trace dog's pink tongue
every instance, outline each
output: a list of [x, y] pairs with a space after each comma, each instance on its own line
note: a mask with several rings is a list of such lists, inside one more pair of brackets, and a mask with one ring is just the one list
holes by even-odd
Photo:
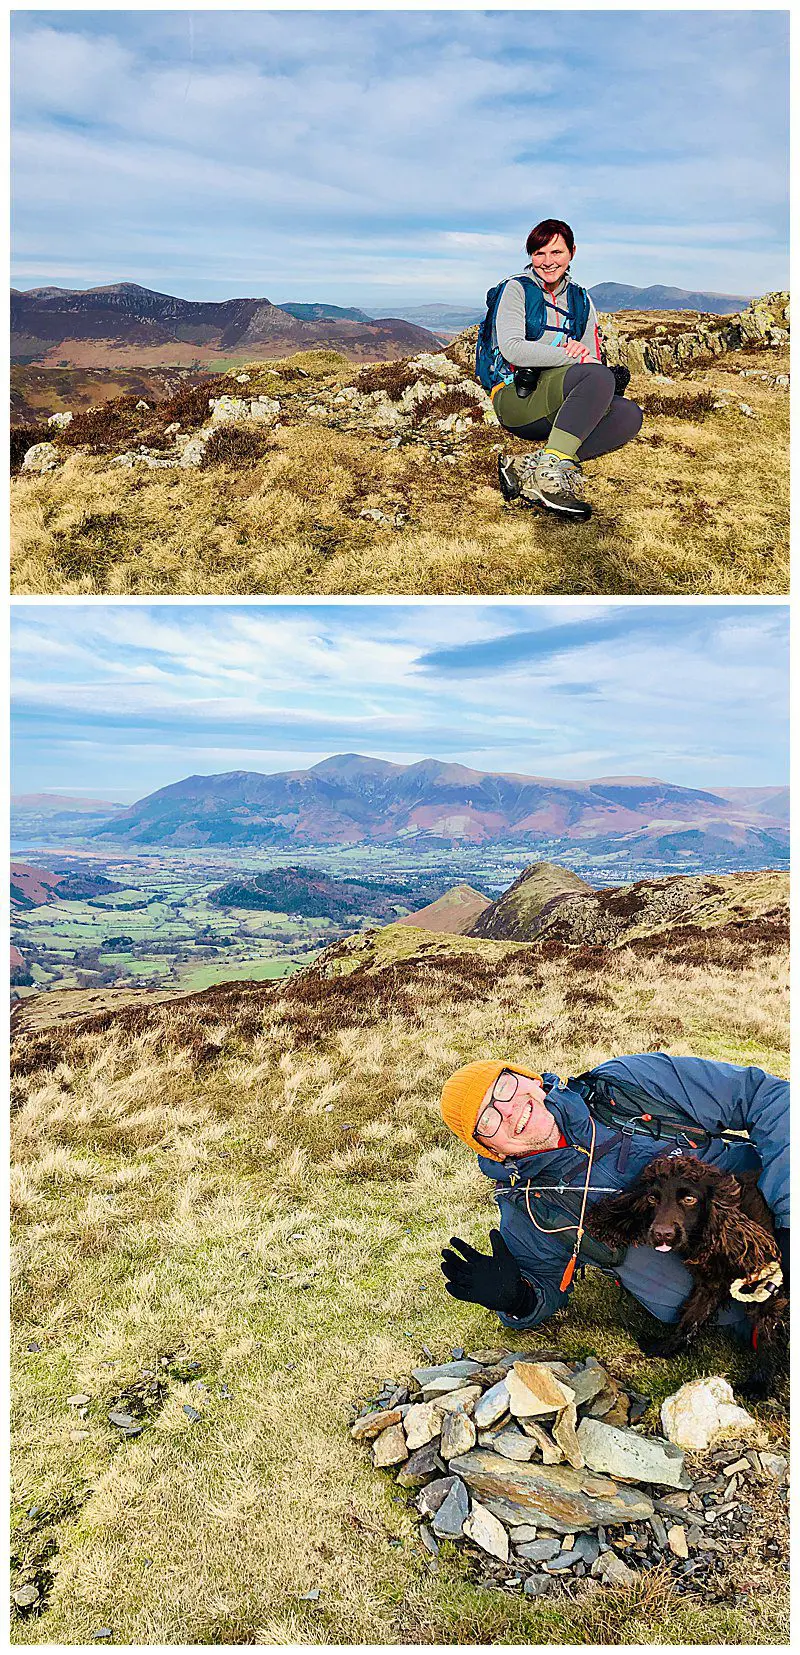
[[671, 1245], [669, 1244], [659, 1244], [655, 1250], [663, 1252], [668, 1252], [672, 1250]]

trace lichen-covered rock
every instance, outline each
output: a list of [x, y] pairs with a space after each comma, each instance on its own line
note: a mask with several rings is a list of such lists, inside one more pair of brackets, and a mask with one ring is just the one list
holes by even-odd
[[56, 469], [60, 462], [60, 457], [57, 449], [53, 443], [43, 442], [31, 446], [25, 453], [21, 468], [23, 472], [37, 473], [41, 474]]
[[373, 1464], [378, 1468], [401, 1464], [410, 1456], [402, 1424], [398, 1423], [386, 1428], [373, 1442]]
[[69, 411], [55, 413], [48, 417], [47, 424], [52, 427], [60, 429], [66, 428], [73, 421], [73, 414]]

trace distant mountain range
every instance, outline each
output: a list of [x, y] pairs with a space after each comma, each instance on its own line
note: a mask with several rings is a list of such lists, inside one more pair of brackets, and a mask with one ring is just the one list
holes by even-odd
[[[314, 348], [332, 348], [357, 361], [385, 360], [432, 349], [482, 319], [483, 309], [438, 303], [399, 308], [395, 316], [319, 302], [275, 304], [263, 297], [211, 302], [185, 300], [126, 282], [79, 291], [53, 287], [11, 291], [11, 358], [21, 364], [55, 367], [211, 366], [233, 356], [259, 361]], [[606, 282], [590, 290], [598, 310], [696, 310], [726, 315], [745, 306], [746, 298], [660, 286], [642, 288]]]
[[251, 360], [264, 360], [316, 348], [334, 349], [357, 361], [385, 360], [439, 348], [435, 335], [400, 318], [372, 319], [362, 312], [321, 304], [277, 306], [265, 298], [245, 298], [219, 302], [188, 301], [125, 282], [83, 291], [50, 287], [22, 291], [11, 289], [11, 356], [14, 361], [45, 366], [81, 367], [155, 365], [214, 365], [233, 356]]
[[754, 859], [758, 866], [787, 855], [786, 789], [707, 791], [676, 786], [653, 778], [617, 777], [572, 781], [477, 771], [433, 759], [406, 766], [350, 753], [328, 758], [310, 769], [274, 774], [240, 771], [208, 776], [191, 776], [157, 791], [90, 828], [85, 837], [128, 844], [187, 846], [313, 846], [400, 842], [421, 850], [483, 843], [629, 845], [640, 855], [701, 854], [706, 850]]
[[[589, 290], [597, 310], [611, 313], [621, 310], [694, 310], [714, 314], [730, 314], [744, 308], [750, 300], [746, 297], [694, 291], [658, 285], [641, 288], [629, 285], [609, 282], [597, 285]], [[429, 329], [444, 338], [448, 338], [472, 326], [483, 318], [484, 309], [441, 304], [428, 304], [423, 306], [395, 307], [400, 318]], [[368, 315], [374, 316], [378, 313], [369, 311]]]

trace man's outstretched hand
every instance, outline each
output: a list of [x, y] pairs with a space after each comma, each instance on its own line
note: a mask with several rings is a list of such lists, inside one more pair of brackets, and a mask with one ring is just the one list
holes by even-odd
[[449, 1247], [443, 1250], [441, 1267], [446, 1279], [446, 1290], [455, 1298], [479, 1304], [488, 1309], [512, 1315], [522, 1313], [524, 1305], [529, 1296], [528, 1287], [514, 1258], [497, 1229], [491, 1229], [489, 1237], [492, 1249], [491, 1256], [481, 1254], [467, 1242], [457, 1237], [450, 1238]]

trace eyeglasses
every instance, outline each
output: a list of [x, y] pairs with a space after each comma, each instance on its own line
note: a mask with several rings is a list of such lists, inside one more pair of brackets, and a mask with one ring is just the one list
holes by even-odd
[[510, 1071], [503, 1071], [494, 1084], [489, 1104], [485, 1106], [478, 1118], [475, 1128], [475, 1135], [488, 1139], [494, 1137], [503, 1124], [504, 1116], [494, 1106], [494, 1101], [507, 1103], [512, 1100], [518, 1088], [520, 1077]]

